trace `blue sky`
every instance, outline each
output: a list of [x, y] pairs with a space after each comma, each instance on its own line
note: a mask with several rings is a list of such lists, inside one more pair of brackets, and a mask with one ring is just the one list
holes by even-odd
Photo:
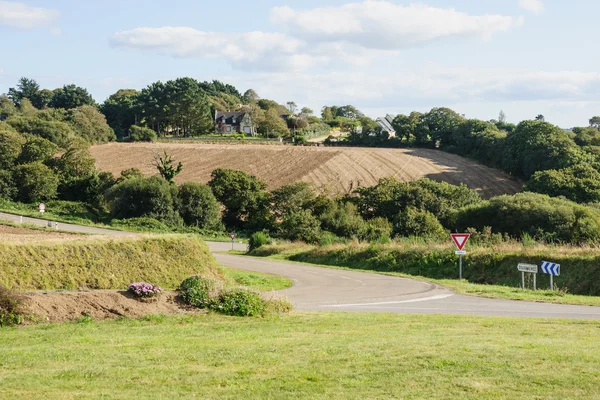
[[0, 93], [5, 92], [22, 76], [34, 78], [44, 87], [52, 89], [71, 82], [86, 87], [99, 103], [120, 88], [142, 88], [153, 81], [188, 76], [201, 80], [217, 79], [236, 85], [242, 92], [251, 87], [261, 96], [283, 102], [291, 100], [319, 111], [324, 104], [354, 104], [370, 116], [425, 111], [435, 106], [448, 106], [470, 118], [495, 119], [502, 108], [512, 123], [544, 113], [547, 120], [563, 127], [586, 125], [591, 116], [600, 114], [600, 57], [595, 45], [599, 30], [596, 16], [600, 14], [600, 2], [588, 0], [425, 0], [421, 2], [370, 0], [332, 0], [293, 2], [265, 0], [219, 2], [178, 0], [165, 1], [104, 0], [0, 1]]

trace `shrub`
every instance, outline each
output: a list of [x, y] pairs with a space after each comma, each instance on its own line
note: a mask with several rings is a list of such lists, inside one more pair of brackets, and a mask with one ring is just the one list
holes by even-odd
[[384, 218], [379, 217], [373, 219], [366, 222], [363, 228], [359, 234], [359, 239], [365, 241], [381, 241], [385, 242], [389, 240], [393, 230], [392, 225], [388, 220]]
[[427, 211], [421, 211], [414, 208], [409, 208], [395, 218], [394, 228], [394, 232], [396, 235], [407, 236], [424, 236], [437, 238], [446, 237], [446, 231], [434, 215]]
[[13, 178], [13, 174], [9, 171], [0, 169], [0, 198], [14, 200], [18, 193], [17, 186]]
[[300, 210], [291, 214], [284, 219], [281, 224], [281, 234], [283, 238], [291, 240], [297, 240], [304, 241], [308, 243], [314, 243], [318, 242], [321, 233], [320, 222], [309, 210]]
[[39, 137], [32, 137], [27, 140], [22, 149], [19, 159], [19, 163], [29, 163], [39, 161], [44, 162], [50, 159], [58, 150], [58, 146], [46, 139]]
[[154, 176], [146, 178], [130, 178], [114, 186], [108, 190], [105, 197], [110, 207], [112, 218], [123, 219], [142, 217], [148, 217], [157, 219], [167, 223], [177, 225], [181, 219], [174, 209], [174, 200], [177, 195], [177, 190], [176, 186], [170, 184], [165, 180], [159, 177]]
[[7, 169], [12, 168], [20, 153], [25, 142], [25, 138], [14, 130], [10, 126], [0, 122], [0, 169]]
[[4, 287], [5, 286], [0, 285], [0, 327], [14, 325], [19, 324], [23, 322], [23, 317], [21, 314], [21, 301], [20, 297], [15, 294], [11, 291]]
[[137, 217], [139, 218], [123, 219], [122, 220], [116, 219], [111, 221], [111, 225], [115, 227], [124, 228], [128, 228], [134, 230], [161, 231], [165, 232], [173, 230], [169, 226], [160, 221], [153, 218], [145, 217]]
[[46, 201], [52, 199], [56, 196], [59, 180], [56, 174], [48, 167], [40, 162], [35, 162], [18, 166], [15, 172], [15, 181], [18, 182], [18, 200], [26, 203], [30, 203], [42, 201]]
[[131, 141], [138, 142], [153, 142], [157, 140], [157, 136], [156, 132], [151, 129], [134, 125], [129, 128], [129, 133]]
[[204, 278], [200, 276], [193, 276], [184, 280], [180, 285], [181, 297], [185, 303], [198, 308], [203, 308], [210, 309], [215, 308], [223, 288], [223, 282], [215, 279], [208, 278]]
[[209, 186], [197, 183], [187, 182], [179, 187], [178, 200], [178, 210], [186, 225], [194, 226], [204, 229], [219, 229], [221, 222], [221, 213], [219, 205]]
[[266, 245], [270, 244], [272, 241], [268, 234], [264, 232], [257, 232], [253, 234], [252, 234], [249, 240], [249, 251], [252, 251]]
[[67, 120], [74, 129], [77, 135], [90, 143], [100, 143], [112, 141], [116, 139], [116, 136], [112, 128], [108, 125], [105, 117], [95, 106], [87, 105], [82, 105], [82, 106], [69, 110], [67, 114]]
[[219, 312], [229, 315], [236, 316], [256, 316], [264, 314], [266, 308], [265, 303], [260, 297], [259, 293], [242, 288], [223, 291], [219, 297], [219, 303], [216, 307]]
[[157, 285], [149, 283], [143, 282], [136, 282], [138, 283], [133, 283], [129, 285], [128, 290], [131, 293], [136, 297], [145, 299], [158, 297], [164, 290]]

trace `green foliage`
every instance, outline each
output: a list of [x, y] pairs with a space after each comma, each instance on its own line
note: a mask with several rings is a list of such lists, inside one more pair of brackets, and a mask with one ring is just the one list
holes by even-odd
[[179, 187], [178, 200], [178, 210], [185, 224], [209, 230], [219, 230], [221, 223], [221, 213], [219, 205], [209, 186], [197, 183], [188, 182], [183, 184]]
[[205, 309], [212, 309], [216, 307], [223, 288], [223, 281], [215, 279], [198, 276], [193, 276], [184, 280], [181, 284], [179, 288], [182, 298], [185, 303], [198, 308]]
[[61, 121], [48, 119], [49, 114], [37, 113], [34, 115], [28, 116], [20, 114], [12, 116], [6, 120], [6, 123], [10, 125], [21, 133], [26, 133], [46, 139], [60, 146], [64, 146], [68, 143], [69, 139], [75, 137], [76, 133], [69, 124]]
[[453, 133], [454, 146], [453, 151], [461, 155], [468, 156], [473, 158], [489, 166], [500, 167], [502, 163], [503, 148], [506, 137], [506, 133], [498, 129], [496, 125], [484, 121], [473, 119], [463, 120], [457, 127]]
[[23, 146], [22, 151], [19, 157], [19, 163], [44, 162], [48, 161], [58, 150], [58, 146], [46, 139], [39, 137], [30, 137]]
[[525, 186], [526, 190], [549, 195], [555, 197], [562, 196], [570, 200], [580, 203], [600, 202], [600, 172], [588, 164], [582, 164], [559, 170], [553, 170], [539, 171], [533, 174], [531, 178]]
[[0, 122], [0, 169], [12, 169], [16, 161], [19, 156], [26, 141], [24, 137], [18, 133], [9, 125]]
[[95, 106], [95, 101], [86, 89], [72, 84], [68, 85], [65, 85], [61, 88], [54, 90], [52, 98], [49, 104], [50, 107], [55, 108], [72, 109], [83, 106]]
[[138, 142], [153, 142], [157, 140], [157, 136], [155, 132], [151, 129], [134, 125], [129, 127], [129, 134], [131, 141]]
[[124, 138], [127, 134], [131, 126], [136, 124], [138, 116], [141, 112], [138, 102], [139, 92], [133, 89], [122, 89], [112, 95], [100, 106], [100, 110], [105, 116], [108, 124], [114, 131], [118, 138]]
[[157, 219], [165, 222], [169, 224], [178, 224], [180, 218], [175, 209], [174, 201], [177, 195], [177, 189], [174, 185], [170, 185], [167, 181], [159, 177], [154, 176], [146, 178], [133, 178], [127, 179], [117, 184], [108, 190], [106, 194], [106, 199], [109, 205], [112, 217], [118, 219], [124, 219], [140, 217], [148, 217]]
[[327, 124], [320, 122], [311, 124], [304, 128], [296, 130], [294, 135], [303, 137], [306, 139], [325, 136], [329, 135], [331, 132], [331, 127]]
[[276, 137], [285, 136], [289, 134], [289, 130], [287, 125], [285, 121], [281, 118], [280, 113], [276, 108], [269, 108], [265, 113], [263, 121], [259, 124], [258, 128], [258, 132], [263, 135], [267, 137]]
[[248, 251], [252, 251], [256, 249], [266, 245], [271, 244], [272, 241], [268, 234], [264, 232], [254, 232], [250, 237], [249, 242], [249, 246]]
[[110, 289], [121, 290], [126, 287], [133, 281], [151, 281], [165, 288], [176, 288], [184, 278], [197, 274], [208, 276], [218, 274], [216, 263], [207, 246], [197, 237], [176, 235], [163, 235], [159, 236], [136, 238], [99, 239], [89, 239], [73, 241], [30, 243], [17, 245], [11, 244], [0, 244], [0, 249], [3, 255], [0, 259], [0, 283], [11, 289], [25, 290], [90, 289]]
[[365, 221], [358, 212], [356, 205], [348, 202], [344, 203], [338, 202], [332, 202], [326, 210], [319, 216], [322, 224], [322, 229], [333, 233], [338, 236], [348, 238], [352, 238], [361, 236], [367, 225]]
[[14, 179], [12, 171], [0, 169], [0, 198], [4, 199], [13, 200], [17, 197], [18, 190], [17, 189], [17, 185]]
[[157, 156], [155, 160], [155, 165], [159, 173], [163, 179], [170, 183], [174, 181], [172, 180], [183, 170], [183, 166], [181, 162], [174, 166], [175, 159], [165, 151], [162, 156]]
[[457, 214], [455, 228], [461, 230], [471, 227], [481, 230], [486, 226], [491, 226], [493, 232], [505, 233], [514, 238], [519, 238], [525, 233], [540, 240], [577, 244], [586, 243], [596, 243], [600, 238], [600, 211], [565, 200], [532, 193], [521, 193], [513, 196], [500, 196], [459, 210]]
[[15, 170], [15, 180], [18, 184], [18, 188], [17, 199], [22, 202], [31, 203], [50, 200], [56, 197], [59, 180], [57, 175], [48, 167], [40, 162], [19, 165]]
[[243, 288], [224, 290], [219, 297], [218, 311], [227, 315], [238, 316], [258, 316], [264, 314], [265, 310], [265, 304], [261, 298], [259, 293]]
[[0, 121], [2, 121], [9, 117], [13, 115], [17, 112], [17, 109], [14, 104], [9, 98], [7, 95], [1, 94], [0, 97]]
[[22, 300], [19, 296], [0, 284], [0, 327], [20, 324], [24, 321], [22, 314]]
[[248, 222], [250, 214], [258, 214], [264, 209], [268, 194], [266, 191], [267, 185], [263, 182], [254, 176], [249, 175], [242, 171], [238, 171], [226, 169], [218, 169], [212, 172], [209, 184], [217, 200], [225, 206], [225, 213], [223, 219], [225, 224], [230, 227], [242, 226]]
[[314, 243], [318, 242], [321, 232], [320, 225], [321, 227], [320, 221], [312, 214], [310, 210], [299, 210], [285, 216], [280, 226], [280, 235], [286, 239], [296, 241], [296, 240], [303, 241], [307, 243]]
[[89, 143], [102, 143], [112, 141], [116, 139], [115, 133], [107, 123], [105, 116], [97, 110], [96, 106], [84, 105], [70, 110], [67, 114], [67, 120], [74, 129], [78, 136], [84, 139]]
[[431, 212], [410, 207], [397, 215], [394, 221], [393, 231], [395, 235], [404, 236], [413, 236], [437, 238], [442, 238], [447, 236], [447, 233], [436, 217]]
[[65, 151], [56, 164], [64, 179], [74, 179], [87, 177], [91, 175], [95, 172], [95, 161], [90, 152], [90, 144], [81, 138], [74, 138], [68, 141]]

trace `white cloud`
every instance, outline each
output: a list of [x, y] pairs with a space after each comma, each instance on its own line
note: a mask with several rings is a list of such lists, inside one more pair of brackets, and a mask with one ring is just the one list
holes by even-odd
[[56, 10], [38, 7], [32, 7], [20, 2], [0, 1], [0, 26], [3, 25], [14, 28], [26, 29], [41, 28], [52, 28], [58, 20], [60, 13]]
[[250, 32], [242, 33], [231, 33], [203, 32], [190, 27], [171, 27], [149, 28], [145, 27], [116, 33], [111, 39], [112, 46], [153, 51], [177, 57], [222, 57], [229, 61], [234, 67], [241, 69], [264, 69], [287, 70], [308, 68], [327, 60], [317, 55], [312, 55], [305, 52], [306, 43], [279, 33]]
[[518, 3], [519, 7], [535, 14], [539, 14], [543, 12], [544, 11], [544, 7], [543, 0], [518, 0]]
[[522, 18], [499, 15], [470, 15], [451, 8], [440, 8], [419, 4], [412, 4], [407, 6], [397, 5], [387, 1], [368, 0], [361, 3], [351, 3], [338, 7], [326, 7], [303, 11], [297, 11], [287, 6], [274, 8], [271, 12], [271, 22], [284, 26], [288, 32], [311, 41], [342, 42], [350, 43], [371, 49], [398, 50], [445, 38], [461, 36], [471, 36], [485, 39], [490, 37], [493, 33], [506, 31], [523, 23]]

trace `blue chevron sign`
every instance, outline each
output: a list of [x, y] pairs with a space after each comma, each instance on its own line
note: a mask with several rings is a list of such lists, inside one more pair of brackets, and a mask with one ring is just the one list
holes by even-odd
[[545, 261], [542, 261], [541, 268], [542, 272], [548, 274], [555, 276], [559, 276], [560, 274], [560, 265], [558, 264], [553, 263]]

